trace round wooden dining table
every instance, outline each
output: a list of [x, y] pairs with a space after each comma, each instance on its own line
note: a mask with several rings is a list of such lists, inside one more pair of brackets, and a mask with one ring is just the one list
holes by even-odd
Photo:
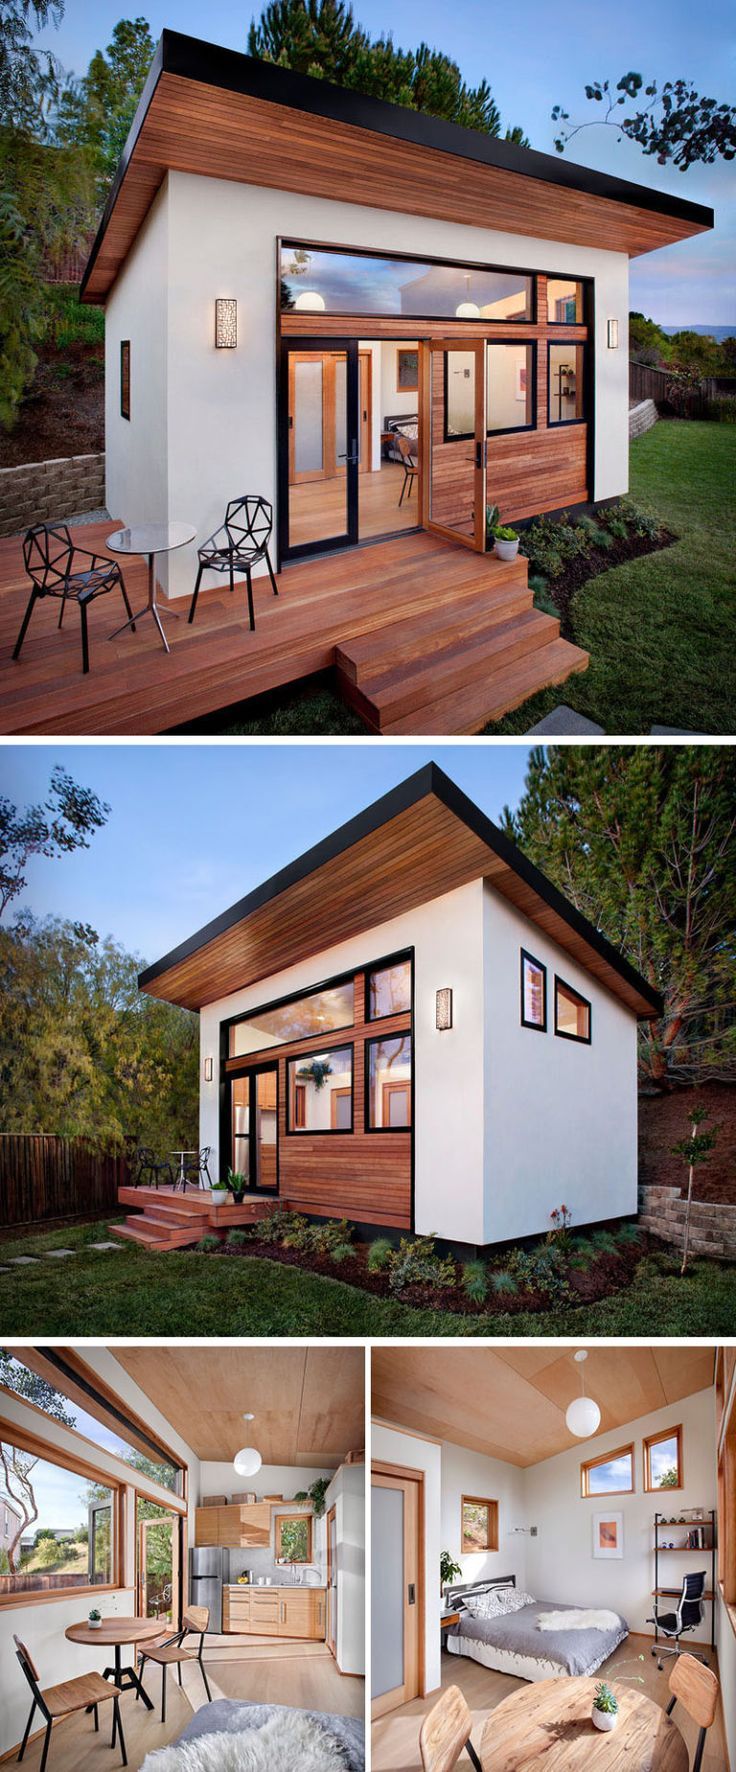
[[591, 1715], [594, 1691], [598, 1681], [594, 1678], [562, 1677], [528, 1684], [516, 1691], [491, 1712], [482, 1731], [480, 1759], [484, 1772], [558, 1772], [664, 1772], [688, 1772], [689, 1760], [685, 1742], [675, 1722], [666, 1716], [665, 1710], [634, 1686], [614, 1681], [610, 1683], [620, 1704], [615, 1730], [603, 1733], [594, 1726]]
[[114, 1666], [103, 1669], [103, 1678], [112, 1678], [115, 1685], [121, 1691], [134, 1689], [151, 1711], [153, 1706], [138, 1676], [135, 1666], [122, 1667], [122, 1648], [161, 1637], [165, 1631], [165, 1627], [160, 1620], [141, 1617], [112, 1615], [103, 1618], [99, 1627], [91, 1627], [88, 1621], [68, 1626], [64, 1635], [72, 1642], [88, 1645], [111, 1647], [114, 1652]]

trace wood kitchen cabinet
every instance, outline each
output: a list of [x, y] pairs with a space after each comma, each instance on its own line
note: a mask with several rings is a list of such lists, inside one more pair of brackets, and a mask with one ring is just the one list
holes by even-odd
[[223, 1631], [239, 1633], [316, 1640], [325, 1640], [326, 1590], [318, 1587], [264, 1587], [240, 1585], [226, 1585], [223, 1590]]
[[212, 1507], [200, 1507], [196, 1509], [195, 1524], [195, 1542], [198, 1547], [221, 1546], [227, 1548], [269, 1548], [272, 1505], [266, 1501], [247, 1505], [230, 1504]]

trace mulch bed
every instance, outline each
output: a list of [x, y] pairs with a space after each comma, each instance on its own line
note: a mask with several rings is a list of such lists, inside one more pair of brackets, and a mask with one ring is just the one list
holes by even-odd
[[[569, 563], [558, 578], [545, 580], [549, 594], [556, 606], [560, 616], [562, 637], [573, 641], [575, 637], [571, 615], [571, 601], [577, 591], [591, 579], [620, 565], [661, 550], [673, 544], [678, 538], [673, 532], [663, 529], [656, 540], [641, 536], [633, 536], [625, 540], [616, 538], [612, 547], [605, 551], [594, 546], [585, 556], [579, 556]], [[530, 576], [534, 572], [530, 564]]]
[[[368, 1246], [357, 1244], [352, 1255], [337, 1265], [325, 1256], [317, 1256], [269, 1242], [253, 1239], [242, 1245], [222, 1244], [220, 1250], [210, 1252], [218, 1258], [258, 1257], [301, 1269], [312, 1274], [338, 1280], [377, 1296], [420, 1308], [448, 1311], [466, 1317], [546, 1311], [565, 1300], [558, 1294], [523, 1291], [514, 1294], [495, 1294], [491, 1289], [484, 1303], [475, 1303], [466, 1297], [460, 1284], [455, 1288], [434, 1288], [423, 1285], [408, 1286], [399, 1295], [392, 1292], [386, 1272], [372, 1273], [367, 1266]], [[630, 1284], [640, 1261], [652, 1248], [661, 1252], [661, 1246], [643, 1234], [637, 1245], [625, 1245], [615, 1254], [601, 1253], [587, 1272], [571, 1269], [568, 1276], [570, 1294], [567, 1301], [573, 1304], [593, 1303], [623, 1290]]]
[[104, 348], [91, 352], [89, 345], [79, 342], [60, 350], [47, 346], [42, 348], [32, 387], [24, 399], [11, 434], [0, 431], [0, 467], [9, 467], [85, 454], [101, 453], [104, 449]]

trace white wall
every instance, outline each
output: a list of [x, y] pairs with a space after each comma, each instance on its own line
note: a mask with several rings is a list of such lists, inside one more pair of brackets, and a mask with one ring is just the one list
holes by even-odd
[[[129, 526], [149, 522], [166, 523], [180, 514], [175, 495], [170, 506], [167, 461], [167, 385], [169, 282], [169, 194], [165, 183], [155, 200], [106, 305], [105, 332], [105, 401], [106, 505], [111, 515]], [[130, 420], [123, 419], [120, 410], [120, 343], [125, 339], [130, 340]], [[167, 556], [160, 555], [157, 562], [157, 577], [164, 588], [167, 582]]]
[[[441, 1523], [442, 1450], [440, 1445], [399, 1430], [373, 1422], [371, 1432], [371, 1459], [423, 1472], [424, 1508], [425, 1629], [424, 1646], [424, 1694], [435, 1691], [440, 1686], [440, 1628], [441, 1606], [439, 1563], [442, 1548]], [[375, 1598], [371, 1592], [371, 1613], [380, 1603], [380, 1595]]]
[[[213, 1082], [201, 1082], [200, 1143], [219, 1149], [219, 1021], [295, 991], [311, 988], [319, 981], [412, 945], [415, 949], [416, 1230], [472, 1243], [483, 1241], [483, 1091], [482, 884], [479, 880], [377, 927], [204, 1008], [200, 1018], [201, 1055], [213, 1057]], [[435, 991], [450, 983], [454, 992], [455, 1027], [439, 1034], [435, 1024]]]
[[[289, 1512], [288, 1504], [298, 1491], [308, 1490], [318, 1477], [333, 1478], [332, 1468], [263, 1465], [255, 1478], [238, 1478], [230, 1462], [203, 1461], [201, 1465], [201, 1492], [203, 1496], [225, 1495], [229, 1502], [234, 1494], [254, 1493], [260, 1501], [265, 1495], [278, 1494], [284, 1495], [284, 1507], [280, 1511]], [[275, 1560], [275, 1512], [271, 1521], [270, 1543], [266, 1549], [229, 1550], [226, 1579], [235, 1582], [244, 1569], [253, 1569], [256, 1575], [269, 1576], [274, 1583], [284, 1576]], [[323, 1579], [326, 1572], [326, 1562], [323, 1520], [313, 1520], [313, 1562]]]
[[[168, 517], [195, 523], [200, 541], [219, 525], [227, 498], [255, 490], [276, 503], [275, 241], [279, 235], [476, 262], [487, 262], [596, 278], [595, 354], [597, 375], [594, 497], [599, 500], [626, 492], [628, 481], [628, 261], [626, 255], [320, 199], [172, 171], [156, 204], [167, 207], [168, 266], [151, 222], [120, 273], [108, 305], [110, 401], [119, 382], [113, 355], [115, 337], [133, 337], [131, 383], [136, 419], [129, 428], [138, 458], [133, 464], [112, 418], [108, 435], [110, 496], [127, 523], [160, 513], [162, 452], [159, 418], [160, 372], [154, 367], [150, 396], [142, 368], [142, 333], [154, 320], [158, 338], [165, 291], [168, 304], [166, 387], [168, 438]], [[217, 351], [214, 344], [214, 301], [219, 294], [238, 299], [238, 349]], [[170, 556], [169, 594], [189, 595], [195, 574], [195, 544]], [[621, 345], [617, 352], [606, 351], [605, 329], [608, 317], [619, 319]]]
[[[442, 1446], [441, 1475], [441, 1549], [449, 1551], [462, 1570], [461, 1581], [470, 1582], [514, 1574], [517, 1588], [524, 1589], [526, 1581], [526, 1538], [522, 1532], [513, 1529], [525, 1527], [524, 1471], [508, 1463], [445, 1442]], [[498, 1501], [498, 1552], [461, 1553], [461, 1499], [464, 1494]]]
[[[366, 1464], [341, 1465], [326, 1493], [325, 1515], [321, 1521], [323, 1543], [326, 1539], [326, 1515], [334, 1507], [336, 1511], [337, 1569], [337, 1616], [336, 1661], [341, 1674], [363, 1676], [365, 1671], [365, 1500]], [[326, 1547], [324, 1553], [326, 1567]]]
[[[634, 1015], [488, 884], [484, 890], [484, 958], [486, 1026], [485, 1112], [486, 1161], [485, 1242], [491, 1242], [547, 1230], [551, 1211], [564, 1202], [572, 1212], [574, 1226], [637, 1212], [637, 1123], [636, 1022]], [[590, 1046], [554, 1035], [554, 972], [592, 1002]], [[547, 967], [547, 1030], [545, 1034], [520, 1025], [520, 951], [522, 946]]]
[[[38, 1667], [44, 1687], [95, 1669], [101, 1672], [110, 1661], [110, 1649], [76, 1645], [66, 1640], [64, 1633], [68, 1625], [85, 1620], [92, 1601], [87, 1594], [62, 1600], [35, 1601], [0, 1608], [0, 1753], [20, 1742], [30, 1707], [30, 1695], [16, 1659], [13, 1641], [13, 1632], [25, 1642]], [[116, 1392], [122, 1403], [126, 1403], [160, 1435], [189, 1469], [190, 1515], [191, 1526], [199, 1487], [199, 1460], [108, 1350], [85, 1346], [84, 1359]], [[128, 1554], [123, 1575], [125, 1586], [98, 1595], [96, 1602], [103, 1615], [129, 1615], [135, 1611], [133, 1519], [128, 1517], [126, 1536]], [[44, 1440], [58, 1452], [86, 1456], [73, 1432], [49, 1418], [41, 1429]], [[123, 1483], [132, 1483], [134, 1472], [117, 1457], [96, 1447], [85, 1454], [98, 1470]], [[8, 1422], [39, 1433], [39, 1415], [19, 1399], [3, 1396], [2, 1411]], [[136, 1487], [165, 1503], [169, 1492], [135, 1474]]]
[[[538, 1599], [611, 1608], [623, 1614], [631, 1630], [652, 1634], [645, 1621], [652, 1613], [654, 1513], [671, 1506], [674, 1513], [699, 1506], [708, 1509], [716, 1505], [715, 1414], [714, 1391], [712, 1387], [587, 1442], [580, 1442], [568, 1450], [525, 1471], [525, 1501], [529, 1523], [538, 1526], [538, 1537], [526, 1539], [528, 1588]], [[683, 1428], [684, 1489], [658, 1495], [643, 1493], [643, 1437], [680, 1424]], [[633, 1440], [635, 1445], [635, 1494], [599, 1498], [580, 1498], [580, 1463], [586, 1458], [617, 1449]], [[621, 1560], [595, 1559], [592, 1554], [593, 1516], [609, 1507], [624, 1514], [624, 1555]], [[700, 1566], [691, 1555], [666, 1557], [668, 1585], [678, 1585], [683, 1574]], [[710, 1611], [707, 1607], [702, 1640], [710, 1640]], [[706, 1552], [701, 1566], [709, 1570], [710, 1560]]]

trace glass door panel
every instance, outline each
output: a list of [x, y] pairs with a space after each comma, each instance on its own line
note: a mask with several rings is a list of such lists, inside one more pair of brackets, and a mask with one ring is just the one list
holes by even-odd
[[249, 1186], [251, 1182], [251, 1145], [250, 1076], [235, 1078], [232, 1084], [232, 1129], [233, 1169], [244, 1176]]
[[254, 1080], [256, 1101], [255, 1113], [256, 1179], [258, 1187], [275, 1191], [278, 1185], [277, 1164], [277, 1070], [272, 1069], [257, 1073]]
[[373, 1699], [380, 1698], [404, 1685], [404, 1495], [401, 1489], [374, 1486], [372, 1490], [372, 1538], [373, 1554], [372, 1587], [374, 1602], [372, 1609], [372, 1653]]
[[424, 380], [428, 441], [428, 466], [425, 521], [428, 528], [481, 552], [485, 549], [486, 451], [486, 407], [485, 340], [436, 340], [423, 347], [425, 358]]
[[138, 1496], [137, 1501], [137, 1571], [139, 1616], [161, 1619], [162, 1625], [175, 1628], [179, 1617], [179, 1521], [170, 1512]]
[[284, 386], [288, 389], [286, 414], [282, 406], [280, 446], [280, 541], [283, 554], [293, 555], [357, 541], [357, 479], [359, 446], [357, 341], [340, 341], [339, 346], [301, 340], [285, 342]]
[[278, 1186], [278, 1067], [272, 1064], [248, 1072], [231, 1080], [231, 1114], [232, 1168], [244, 1176], [247, 1187], [253, 1191], [277, 1192]]

